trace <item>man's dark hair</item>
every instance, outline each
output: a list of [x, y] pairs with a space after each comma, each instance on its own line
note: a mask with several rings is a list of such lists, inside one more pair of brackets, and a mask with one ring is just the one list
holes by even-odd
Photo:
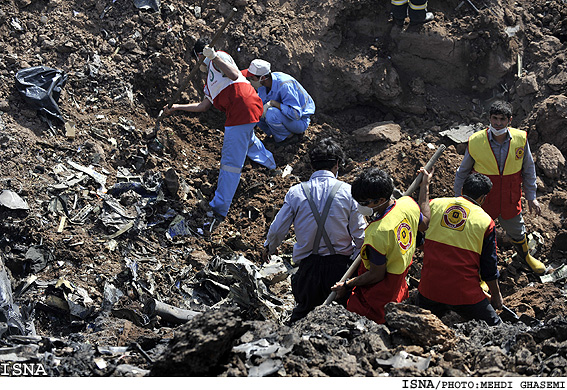
[[351, 195], [357, 202], [369, 199], [378, 199], [382, 198], [389, 199], [393, 193], [394, 187], [393, 181], [388, 173], [375, 167], [370, 167], [372, 168], [365, 169], [354, 181], [351, 186]]
[[507, 118], [511, 118], [513, 113], [512, 111], [512, 107], [510, 103], [503, 101], [495, 101], [491, 106], [489, 111], [489, 115], [501, 115], [499, 114], [506, 116]]
[[475, 200], [479, 198], [484, 195], [488, 194], [492, 188], [493, 184], [490, 179], [486, 176], [482, 174], [476, 172], [469, 175], [465, 180], [463, 184], [462, 190], [462, 194], [470, 198]]
[[331, 170], [338, 162], [340, 166], [345, 161], [345, 155], [339, 144], [331, 138], [326, 138], [321, 140], [312, 147], [309, 154], [311, 164], [314, 170]]
[[201, 38], [196, 41], [193, 48], [193, 53], [195, 56], [199, 53], [202, 53], [205, 46], [209, 45], [210, 41], [208, 38], [204, 37], [205, 38]]

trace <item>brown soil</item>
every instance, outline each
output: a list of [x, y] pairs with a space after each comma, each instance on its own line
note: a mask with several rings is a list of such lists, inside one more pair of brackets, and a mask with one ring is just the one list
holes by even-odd
[[[0, 4], [0, 173], [1, 189], [14, 191], [29, 203], [29, 211], [14, 211], [0, 206], [0, 249], [15, 291], [33, 274], [39, 279], [16, 302], [36, 304], [34, 322], [38, 335], [60, 339], [66, 345], [127, 346], [136, 343], [155, 357], [168, 348], [165, 343], [189, 328], [155, 318], [145, 321], [142, 295], [147, 294], [176, 307], [191, 308], [182, 284], [204, 270], [212, 258], [240, 254], [260, 267], [260, 250], [270, 223], [290, 186], [311, 175], [306, 153], [313, 142], [330, 135], [339, 141], [350, 159], [339, 175], [348, 183], [364, 167], [377, 166], [390, 172], [398, 188], [407, 188], [441, 142], [449, 146], [436, 165], [431, 197], [452, 195], [453, 176], [462, 158], [463, 147], [438, 133], [457, 126], [487, 122], [487, 108], [496, 97], [514, 103], [514, 126], [527, 131], [534, 156], [543, 144], [553, 144], [566, 155], [567, 96], [567, 11], [563, 0], [495, 0], [475, 3], [482, 11], [447, 0], [430, 2], [436, 20], [426, 25], [399, 28], [388, 22], [389, 3], [366, 0], [281, 1], [261, 0], [162, 2], [159, 13], [136, 8], [133, 1], [6, 0]], [[316, 101], [317, 111], [302, 143], [281, 148], [265, 143], [274, 153], [279, 170], [291, 166], [292, 174], [283, 178], [248, 160], [227, 219], [209, 235], [199, 201], [212, 199], [218, 174], [224, 115], [215, 109], [201, 115], [181, 114], [163, 119], [156, 140], [145, 137], [154, 128], [160, 109], [169, 102], [194, 64], [189, 53], [196, 38], [213, 35], [234, 6], [239, 10], [216, 46], [229, 52], [242, 69], [258, 56], [271, 62], [273, 70], [287, 72], [300, 80]], [[518, 314], [541, 321], [537, 336], [522, 328], [513, 334], [531, 334], [531, 340], [502, 355], [530, 350], [531, 362], [501, 365], [496, 375], [566, 375], [543, 360], [555, 353], [565, 362], [565, 339], [544, 330], [565, 325], [564, 280], [545, 284], [514, 257], [511, 243], [500, 233], [498, 254], [504, 303]], [[525, 215], [527, 230], [541, 236], [536, 255], [552, 271], [565, 263], [567, 185], [564, 164], [557, 176], [546, 176], [538, 164], [538, 198], [542, 206], [542, 216]], [[129, 191], [114, 199], [136, 217], [134, 226], [111, 241], [107, 238], [119, 229], [101, 218], [107, 205], [90, 176], [64, 188], [65, 177], [54, 172], [59, 163], [74, 173], [67, 160], [106, 174], [109, 189], [125, 174], [159, 182], [163, 196], [149, 202]], [[15, 73], [37, 64], [59, 69], [69, 76], [58, 103], [66, 123], [75, 122], [76, 137], [69, 139], [61, 122], [46, 123], [24, 101], [15, 88]], [[324, 360], [331, 352], [319, 342], [312, 345], [302, 341], [292, 345], [311, 357], [312, 365], [288, 362], [270, 375], [411, 375], [423, 374], [383, 367], [370, 360], [376, 349], [361, 349], [368, 360], [364, 370]], [[119, 361], [154, 370], [155, 375], [246, 375], [251, 374], [237, 354], [219, 356], [208, 369], [176, 370], [175, 365], [152, 364], [134, 351]], [[292, 330], [272, 322], [242, 324], [262, 317], [231, 313], [226, 323], [229, 345], [243, 343], [270, 332], [286, 334]], [[482, 362], [464, 360], [469, 347], [459, 344], [433, 363], [426, 375], [487, 375]], [[92, 300], [90, 312], [81, 318], [46, 302], [46, 298], [64, 290], [53, 282], [61, 279], [85, 290]], [[358, 143], [352, 131], [380, 121], [393, 121], [402, 127], [402, 141]], [[54, 344], [51, 351], [67, 359], [52, 375], [119, 375], [119, 371], [80, 365], [82, 355]], [[353, 321], [349, 332], [356, 332], [356, 316], [334, 306], [310, 319], [322, 332], [337, 333], [337, 315]], [[52, 208], [59, 198], [73, 217], [86, 205], [96, 207], [81, 224], [68, 223], [58, 232], [64, 211]], [[25, 253], [35, 245], [51, 255], [45, 268], [33, 273]], [[379, 349], [386, 360], [404, 346], [417, 355], [427, 356], [427, 350], [409, 342], [397, 344], [391, 340]], [[112, 283], [125, 294], [111, 312], [103, 310], [106, 282]], [[442, 321], [477, 344], [485, 342], [474, 334], [481, 324], [464, 325], [450, 318]], [[184, 218], [192, 233], [168, 239], [165, 233], [175, 214]], [[195, 79], [182, 94], [181, 102], [200, 101], [202, 81]], [[418, 251], [411, 274], [414, 282], [419, 279], [420, 256]], [[290, 299], [286, 284], [271, 289], [283, 299]], [[293, 244], [286, 242], [279, 251], [288, 258]], [[396, 334], [390, 322], [379, 331]], [[552, 345], [539, 350], [533, 339]], [[165, 180], [172, 168], [179, 180]], [[311, 332], [300, 325], [293, 332]], [[196, 5], [203, 11], [197, 19]]]

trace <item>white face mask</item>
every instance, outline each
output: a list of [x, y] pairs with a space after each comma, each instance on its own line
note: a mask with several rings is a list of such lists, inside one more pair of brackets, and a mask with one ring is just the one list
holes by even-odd
[[360, 214], [364, 216], [368, 216], [368, 217], [373, 215], [374, 211], [373, 209], [367, 206], [363, 206], [357, 203], [357, 208]]
[[495, 137], [496, 136], [500, 136], [504, 134], [508, 131], [508, 127], [505, 127], [499, 130], [496, 129], [491, 125], [490, 124], [489, 129]]
[[368, 217], [373, 215], [375, 211], [374, 212], [375, 207], [376, 209], [387, 203], [391, 199], [389, 199], [384, 202], [372, 208], [368, 206], [364, 206], [357, 203], [357, 208], [360, 214], [364, 216], [368, 216]]

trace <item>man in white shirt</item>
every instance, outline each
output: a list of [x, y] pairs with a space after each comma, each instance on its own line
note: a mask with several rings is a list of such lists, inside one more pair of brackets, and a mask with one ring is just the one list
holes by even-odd
[[169, 108], [164, 106], [164, 114], [168, 115], [175, 111], [200, 112], [205, 112], [213, 106], [226, 114], [218, 183], [214, 197], [209, 204], [216, 219], [223, 220], [227, 215], [239, 183], [246, 157], [270, 169], [276, 169], [276, 164], [272, 154], [254, 134], [254, 128], [260, 118], [263, 109], [261, 100], [251, 85], [240, 72], [233, 59], [228, 53], [216, 50], [208, 45], [208, 39], [201, 39], [196, 42], [193, 51], [197, 58], [206, 57], [202, 65], [202, 70], [206, 72], [205, 99], [198, 103], [180, 104], [174, 104]]
[[[285, 238], [293, 222], [297, 242], [293, 249], [293, 262], [300, 267], [292, 277], [292, 290], [296, 303], [290, 321], [294, 322], [304, 317], [314, 308], [323, 303], [331, 291], [331, 287], [346, 273], [354, 256], [358, 253], [363, 242], [366, 223], [363, 216], [357, 211], [357, 205], [351, 195], [351, 186], [337, 179], [339, 167], [344, 160], [344, 153], [338, 144], [329, 137], [318, 142], [311, 150], [309, 155], [312, 167], [315, 171], [308, 181], [293, 186], [285, 196], [284, 203], [271, 225], [264, 245], [263, 260], [269, 262], [270, 255], [276, 253], [278, 247]], [[346, 305], [346, 299], [338, 302]]]

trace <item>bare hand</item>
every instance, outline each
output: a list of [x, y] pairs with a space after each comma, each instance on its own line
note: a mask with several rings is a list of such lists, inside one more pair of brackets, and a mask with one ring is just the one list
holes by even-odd
[[533, 200], [529, 200], [528, 203], [530, 213], [535, 212], [535, 213], [537, 216], [541, 215], [541, 208], [539, 202], [535, 199]]
[[421, 184], [423, 185], [427, 185], [433, 176], [434, 168], [432, 167], [430, 172], [429, 172], [424, 168], [426, 167], [421, 167], [418, 172], [418, 174], [421, 173], [423, 173], [422, 181]]
[[494, 294], [492, 295], [490, 300], [492, 305], [494, 309], [498, 310], [502, 309], [503, 305], [503, 299], [501, 294], [499, 292], [498, 294]]
[[346, 294], [348, 290], [345, 287], [345, 282], [338, 282], [330, 288], [332, 291], [336, 292], [336, 299], [340, 299], [341, 298]]
[[169, 109], [167, 104], [165, 107], [164, 105], [163, 111], [162, 109], [164, 115], [170, 115], [175, 111], [176, 111], [175, 105], [172, 105]]

